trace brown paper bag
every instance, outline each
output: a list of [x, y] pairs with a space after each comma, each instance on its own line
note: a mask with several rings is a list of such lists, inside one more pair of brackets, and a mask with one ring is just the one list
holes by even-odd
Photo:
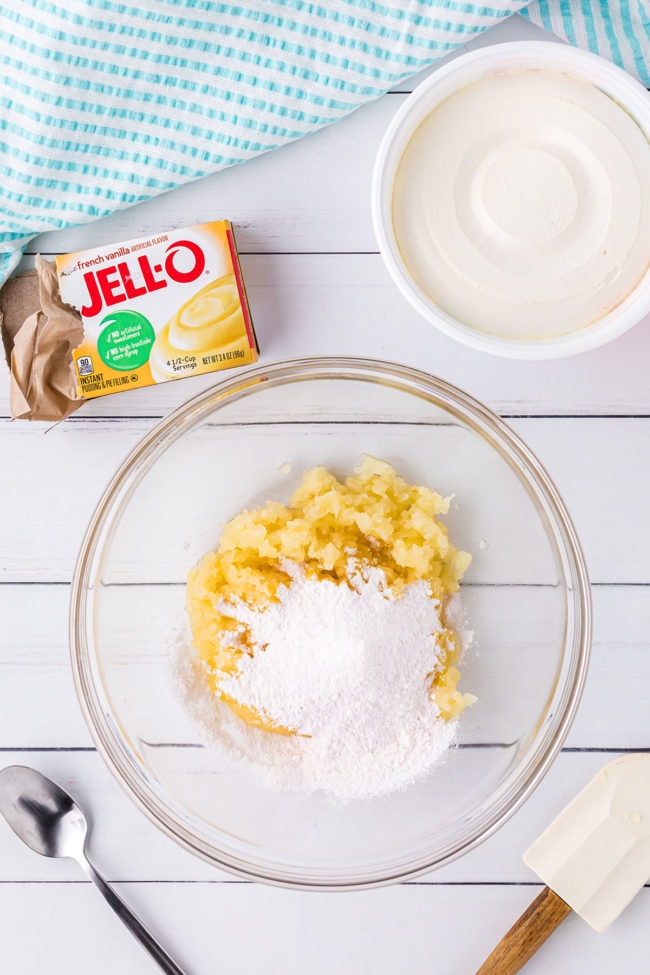
[[79, 313], [61, 300], [55, 264], [46, 261], [39, 254], [36, 258], [37, 270], [9, 280], [0, 291], [0, 324], [6, 354], [11, 373], [10, 386], [10, 411], [13, 418], [53, 421], [61, 420], [77, 409], [84, 401], [77, 393], [77, 381], [71, 352], [83, 342], [83, 327]]

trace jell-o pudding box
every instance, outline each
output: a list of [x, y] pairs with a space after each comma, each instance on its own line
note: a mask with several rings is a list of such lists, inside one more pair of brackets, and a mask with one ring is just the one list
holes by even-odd
[[89, 399], [128, 388], [136, 388], [255, 362], [258, 357], [258, 348], [250, 314], [231, 222], [222, 220], [56, 257], [56, 263], [62, 299], [80, 313], [84, 330], [84, 342], [72, 352], [81, 396]]

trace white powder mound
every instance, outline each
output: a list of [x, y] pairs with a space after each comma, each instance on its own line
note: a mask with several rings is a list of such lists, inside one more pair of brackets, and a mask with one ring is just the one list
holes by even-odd
[[431, 677], [440, 664], [436, 635], [441, 631], [440, 605], [425, 582], [411, 583], [398, 598], [386, 587], [384, 574], [378, 568], [352, 574], [350, 586], [305, 577], [300, 567], [287, 565], [293, 581], [278, 591], [279, 600], [256, 612], [241, 602], [219, 607], [249, 628], [249, 640], [258, 648], [253, 655], [242, 655], [238, 674], [224, 678], [219, 684], [227, 694], [299, 734], [287, 737], [248, 726], [209, 691], [201, 663], [185, 664], [180, 673], [185, 702], [208, 736], [225, 748], [230, 756], [249, 763], [266, 783], [274, 788], [307, 791], [321, 789], [340, 802], [386, 794], [406, 787], [432, 767], [452, 742], [456, 723], [442, 720], [430, 692]]

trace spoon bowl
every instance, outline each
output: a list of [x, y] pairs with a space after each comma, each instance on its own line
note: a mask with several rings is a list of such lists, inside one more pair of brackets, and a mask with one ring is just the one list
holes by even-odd
[[0, 811], [10, 826], [20, 839], [35, 852], [45, 857], [66, 857], [77, 859], [84, 854], [88, 825], [84, 814], [72, 797], [59, 786], [34, 769], [22, 766], [11, 766], [0, 770]]

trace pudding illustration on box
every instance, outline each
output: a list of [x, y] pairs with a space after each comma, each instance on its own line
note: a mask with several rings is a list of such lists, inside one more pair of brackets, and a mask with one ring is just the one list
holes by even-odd
[[129, 388], [135, 388], [256, 362], [258, 351], [232, 228], [230, 221], [218, 221], [57, 257], [56, 261], [62, 299], [80, 313], [84, 329], [84, 341], [73, 353], [80, 395], [87, 399]]

